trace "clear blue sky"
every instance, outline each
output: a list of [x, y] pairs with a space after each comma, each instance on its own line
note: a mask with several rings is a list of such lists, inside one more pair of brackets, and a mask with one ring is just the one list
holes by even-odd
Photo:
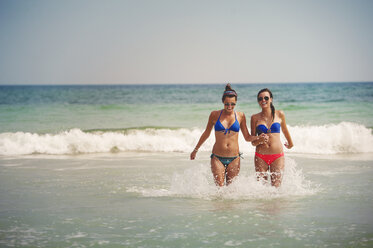
[[308, 82], [373, 81], [373, 1], [350, 0], [270, 1], [199, 1], [155, 0], [144, 1], [46, 0], [23, 0], [11, 1], [0, 0], [0, 84], [75, 84], [206, 83]]

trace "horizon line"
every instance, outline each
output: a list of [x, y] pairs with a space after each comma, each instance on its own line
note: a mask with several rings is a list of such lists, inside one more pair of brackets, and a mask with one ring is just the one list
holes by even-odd
[[4, 84], [0, 83], [0, 86], [140, 86], [163, 85], [220, 85], [229, 83], [233, 85], [246, 85], [250, 84], [254, 85], [263, 84], [316, 84], [332, 84], [355, 83], [373, 83], [373, 81], [305, 81], [301, 82], [215, 82], [201, 83], [203, 82], [197, 83], [55, 83], [47, 84], [39, 83], [24, 84], [20, 83], [10, 84]]

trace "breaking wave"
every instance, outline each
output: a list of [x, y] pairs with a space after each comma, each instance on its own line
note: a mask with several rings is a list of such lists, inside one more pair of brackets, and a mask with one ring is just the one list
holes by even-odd
[[[156, 128], [141, 128], [108, 130], [97, 130], [85, 131], [78, 129], [73, 129], [53, 134], [49, 133], [45, 134], [41, 134], [25, 132], [9, 132], [0, 134], [0, 155], [52, 154], [106, 153], [111, 152], [136, 151], [163, 152], [188, 152], [192, 150], [197, 142], [203, 130], [196, 128], [192, 129], [178, 128]], [[360, 124], [348, 122], [342, 122], [338, 124], [331, 124], [319, 126], [288, 126], [291, 135], [295, 146], [290, 150], [285, 151], [289, 153], [320, 154], [367, 153], [373, 153], [373, 140], [372, 129], [366, 127]], [[240, 137], [240, 150], [243, 152], [254, 152], [254, 147], [250, 144], [246, 143], [242, 137]], [[213, 133], [210, 137], [200, 149], [203, 151], [211, 151], [214, 141]], [[283, 136], [280, 138], [285, 141]]]

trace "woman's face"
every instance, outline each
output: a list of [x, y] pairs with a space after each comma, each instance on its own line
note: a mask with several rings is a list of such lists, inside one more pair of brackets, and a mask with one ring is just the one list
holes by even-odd
[[265, 91], [261, 93], [260, 93], [258, 97], [258, 103], [261, 108], [266, 108], [270, 107], [270, 103], [272, 102], [272, 98], [270, 97], [270, 93], [266, 91]]
[[231, 112], [233, 111], [236, 104], [236, 100], [235, 97], [226, 97], [224, 101], [224, 108], [226, 111]]

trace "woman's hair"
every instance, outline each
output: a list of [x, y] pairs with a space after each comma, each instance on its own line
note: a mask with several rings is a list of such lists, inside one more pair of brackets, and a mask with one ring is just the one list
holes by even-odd
[[230, 84], [228, 83], [225, 88], [225, 90], [222, 97], [222, 102], [224, 102], [225, 98], [228, 97], [235, 97], [235, 98], [237, 102], [237, 95], [236, 91], [232, 89]]
[[[257, 99], [258, 99], [260, 94], [263, 92], [268, 92], [270, 94], [270, 98], [274, 99], [273, 98], [272, 92], [267, 88], [263, 88], [265, 89], [260, 90], [257, 95]], [[273, 119], [271, 120], [274, 120], [275, 114], [275, 108], [273, 104], [272, 105], [272, 101], [270, 104], [272, 116]]]

